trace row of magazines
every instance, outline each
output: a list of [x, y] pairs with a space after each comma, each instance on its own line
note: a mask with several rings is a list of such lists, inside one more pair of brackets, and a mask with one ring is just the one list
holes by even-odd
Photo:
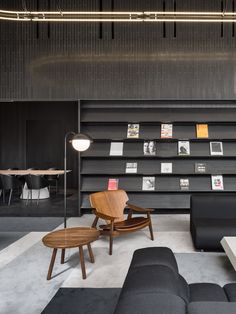
[[[143, 177], [142, 180], [142, 190], [145, 191], [155, 191], [156, 187], [155, 177], [151, 176], [147, 176], [149, 177]], [[212, 190], [213, 190], [217, 191], [224, 190], [223, 180], [223, 176], [221, 175], [213, 175], [211, 176], [211, 180]], [[120, 179], [114, 178], [110, 178], [108, 181], [108, 190], [118, 190], [119, 180]], [[188, 177], [183, 179], [179, 179], [180, 189], [183, 190], [189, 190], [189, 181]]]
[[[128, 124], [127, 133], [127, 138], [139, 138], [140, 125], [137, 123], [130, 123], [132, 124]], [[161, 135], [160, 133], [161, 138], [172, 138], [173, 136], [173, 124], [168, 123], [164, 123], [162, 124], [161, 125]], [[209, 134], [208, 133], [208, 124], [196, 124], [196, 134], [197, 138], [208, 138]]]
[[[157, 143], [154, 141], [144, 141], [143, 146], [143, 152], [145, 156], [155, 156], [157, 153]], [[123, 156], [123, 152], [124, 144], [123, 142], [111, 142], [110, 145], [110, 151], [109, 155], [112, 156]], [[223, 143], [221, 142], [211, 142], [209, 143], [210, 147], [210, 154], [214, 156], [218, 156], [216, 155], [222, 156], [223, 154]], [[188, 141], [178, 141], [178, 155], [183, 156], [189, 156], [190, 154], [190, 142]]]

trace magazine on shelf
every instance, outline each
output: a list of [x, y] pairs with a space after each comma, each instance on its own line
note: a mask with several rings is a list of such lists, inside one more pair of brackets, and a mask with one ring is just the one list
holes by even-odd
[[173, 134], [173, 125], [171, 124], [161, 124], [161, 138], [172, 138]]
[[172, 163], [161, 163], [161, 173], [172, 173]]
[[180, 179], [180, 189], [183, 190], [189, 190], [189, 179]]
[[205, 173], [206, 171], [206, 163], [195, 163], [195, 173]]
[[155, 177], [143, 177], [142, 188], [142, 190], [155, 190]]
[[122, 156], [123, 154], [123, 142], [111, 142], [110, 147], [110, 156]]
[[210, 142], [210, 154], [213, 155], [221, 155], [222, 157], [223, 153], [223, 147], [222, 142]]
[[190, 155], [190, 142], [188, 141], [178, 141], [178, 155], [184, 156], [189, 155]]
[[156, 153], [156, 142], [154, 141], [144, 141], [143, 148], [144, 155], [155, 155]]
[[211, 178], [212, 186], [212, 190], [224, 190], [223, 181], [223, 176], [221, 175], [212, 175]]
[[137, 162], [133, 162], [135, 163], [126, 163], [126, 173], [137, 173]]
[[209, 134], [208, 133], [208, 124], [197, 124], [196, 127], [197, 138], [208, 138]]
[[128, 124], [127, 134], [127, 138], [139, 138], [139, 124]]
[[119, 179], [110, 178], [108, 181], [108, 190], [117, 190], [118, 188], [118, 183]]

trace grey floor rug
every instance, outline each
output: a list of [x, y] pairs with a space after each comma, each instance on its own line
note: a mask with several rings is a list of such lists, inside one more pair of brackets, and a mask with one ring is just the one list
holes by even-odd
[[120, 292], [120, 288], [60, 288], [54, 297], [47, 306], [42, 312], [42, 314], [104, 314], [112, 314], [114, 311]]

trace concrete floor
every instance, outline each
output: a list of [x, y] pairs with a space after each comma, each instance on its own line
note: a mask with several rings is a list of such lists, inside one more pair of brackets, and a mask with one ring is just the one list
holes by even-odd
[[[18, 313], [23, 314], [39, 314], [55, 294], [60, 287], [121, 287], [127, 272], [134, 250], [140, 248], [154, 246], [166, 246], [171, 248], [176, 254], [177, 259], [180, 263], [180, 270], [185, 273], [186, 279], [190, 282], [207, 278], [211, 281], [218, 280], [223, 283], [235, 280], [234, 272], [224, 253], [198, 253], [194, 249], [189, 231], [189, 215], [153, 215], [153, 225], [155, 240], [151, 242], [148, 228], [141, 231], [114, 239], [114, 252], [112, 256], [108, 256], [108, 238], [102, 237], [91, 245], [95, 256], [95, 264], [90, 264], [86, 250], [85, 252], [87, 277], [86, 281], [82, 279], [78, 253], [78, 249], [71, 249], [66, 252], [66, 263], [61, 266], [58, 255], [54, 268], [53, 277], [49, 282], [46, 279], [47, 272], [51, 255], [51, 250], [43, 245], [41, 239], [48, 232], [31, 232], [21, 238], [4, 249], [0, 251], [0, 279], [1, 283], [0, 288], [0, 314]], [[68, 219], [68, 227], [81, 226], [90, 226], [94, 217], [93, 215], [85, 215], [79, 218], [72, 218]], [[209, 267], [203, 267], [197, 271], [199, 265], [203, 264], [199, 261], [204, 261]], [[63, 228], [60, 224], [57, 228]], [[203, 259], [207, 256], [207, 260]]]

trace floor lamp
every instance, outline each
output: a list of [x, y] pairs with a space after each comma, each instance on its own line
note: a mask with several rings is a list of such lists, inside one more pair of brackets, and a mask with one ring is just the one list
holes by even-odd
[[92, 143], [92, 139], [88, 136], [87, 135], [70, 131], [65, 134], [64, 145], [64, 228], [66, 228], [67, 208], [67, 200], [66, 196], [67, 186], [67, 141], [69, 137], [70, 135], [72, 140], [68, 141], [72, 144], [72, 146], [76, 151], [81, 152], [85, 151], [89, 148], [91, 143]]

